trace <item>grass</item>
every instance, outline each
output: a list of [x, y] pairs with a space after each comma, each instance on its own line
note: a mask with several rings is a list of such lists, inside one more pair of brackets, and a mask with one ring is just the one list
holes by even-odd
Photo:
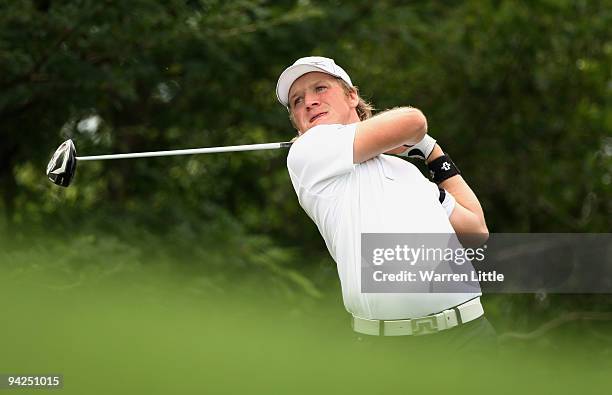
[[151, 244], [127, 243], [118, 237], [84, 234], [62, 241], [58, 238], [26, 238], [8, 243], [5, 237], [0, 254], [0, 303], [3, 312], [0, 334], [0, 373], [60, 373], [64, 375], [64, 394], [163, 394], [173, 393], [252, 394], [311, 394], [315, 393], [380, 394], [399, 390], [403, 392], [498, 393], [584, 393], [605, 391], [610, 382], [608, 375], [612, 362], [608, 354], [586, 347], [580, 332], [570, 337], [559, 331], [546, 334], [546, 347], [533, 347], [528, 343], [506, 343], [497, 357], [484, 357], [437, 350], [416, 350], [396, 345], [372, 348], [357, 342], [351, 331], [335, 286], [307, 283], [279, 273], [287, 269], [279, 262], [272, 268], [256, 264], [266, 256], [228, 268], [232, 275], [223, 277], [214, 269], [185, 269], [185, 263], [160, 243], [151, 251]]

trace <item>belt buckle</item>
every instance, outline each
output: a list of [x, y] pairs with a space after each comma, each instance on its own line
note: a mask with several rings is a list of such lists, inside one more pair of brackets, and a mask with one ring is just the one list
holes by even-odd
[[439, 332], [437, 316], [432, 314], [431, 316], [427, 316], [419, 318], [413, 319], [411, 320], [411, 324], [412, 334], [416, 336], [429, 334]]

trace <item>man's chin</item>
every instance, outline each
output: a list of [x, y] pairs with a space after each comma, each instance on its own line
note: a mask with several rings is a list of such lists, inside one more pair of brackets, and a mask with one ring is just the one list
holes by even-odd
[[330, 120], [318, 119], [308, 125], [303, 132], [299, 133], [302, 134], [304, 134], [305, 133], [316, 126], [325, 125], [337, 124], [340, 122], [334, 122]]
[[332, 124], [335, 123], [331, 121], [326, 119], [328, 117], [323, 116], [323, 117], [317, 119], [311, 123], [310, 124], [308, 127], [309, 129], [315, 126]]

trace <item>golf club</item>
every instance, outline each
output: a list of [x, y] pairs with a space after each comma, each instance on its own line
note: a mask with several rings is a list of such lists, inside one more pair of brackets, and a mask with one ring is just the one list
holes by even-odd
[[115, 154], [77, 157], [74, 142], [69, 139], [60, 145], [53, 155], [47, 166], [46, 174], [51, 181], [57, 185], [65, 187], [69, 186], [75, 174], [77, 161], [86, 161], [136, 158], [170, 156], [213, 153], [267, 150], [285, 148], [289, 148], [293, 142], [285, 142], [214, 147], [161, 151]]

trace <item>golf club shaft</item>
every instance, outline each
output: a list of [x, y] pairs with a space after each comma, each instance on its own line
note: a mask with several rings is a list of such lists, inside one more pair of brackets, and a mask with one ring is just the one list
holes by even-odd
[[291, 147], [292, 142], [280, 142], [278, 143], [273, 143], [257, 144], [230, 146], [189, 149], [162, 151], [143, 152], [135, 153], [116, 154], [76, 157], [77, 160], [82, 161], [103, 160], [136, 158], [169, 156], [186, 155], [211, 153], [234, 152], [245, 151], [268, 150]]

